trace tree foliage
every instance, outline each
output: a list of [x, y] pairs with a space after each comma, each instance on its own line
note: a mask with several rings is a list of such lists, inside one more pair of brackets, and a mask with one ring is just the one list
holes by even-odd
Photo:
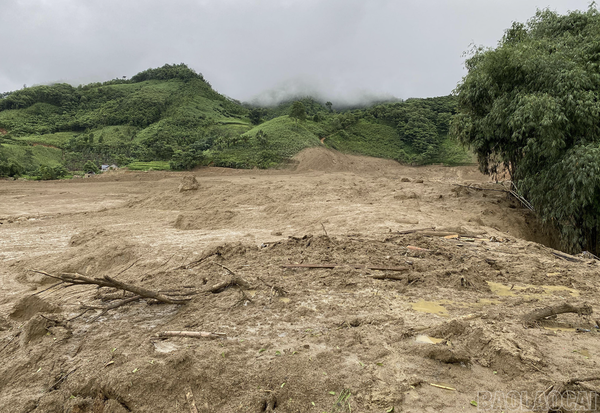
[[534, 206], [542, 221], [559, 229], [566, 249], [574, 251], [583, 248], [598, 252], [598, 229], [600, 222], [600, 42], [600, 14], [593, 3], [586, 12], [575, 11], [563, 16], [549, 10], [541, 10], [525, 24], [515, 23], [506, 32], [496, 49], [476, 48], [466, 62], [468, 73], [456, 90], [460, 112], [453, 121], [452, 132], [460, 141], [471, 146], [477, 154], [481, 170], [486, 173], [494, 173], [501, 163], [507, 168], [513, 180]]
[[292, 105], [290, 115], [288, 115], [292, 118], [296, 119], [297, 122], [306, 120], [307, 114], [306, 115], [306, 110], [304, 104], [300, 101], [295, 101]]

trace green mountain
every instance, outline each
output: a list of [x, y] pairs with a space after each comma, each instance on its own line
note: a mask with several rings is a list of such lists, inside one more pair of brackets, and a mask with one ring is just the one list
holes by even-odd
[[65, 84], [32, 87], [0, 95], [0, 176], [28, 175], [58, 177], [70, 171], [87, 171], [92, 163], [98, 165], [102, 163], [141, 168], [155, 167], [177, 169], [190, 169], [201, 164], [241, 168], [276, 166], [305, 148], [323, 144], [343, 151], [395, 159], [405, 162], [462, 162], [469, 159], [469, 155], [447, 140], [448, 125], [455, 108], [454, 98], [416, 99], [337, 113], [330, 106], [309, 98], [286, 102], [271, 108], [250, 107], [216, 92], [202, 76], [182, 63], [144, 71], [128, 79], [119, 79], [76, 87]]

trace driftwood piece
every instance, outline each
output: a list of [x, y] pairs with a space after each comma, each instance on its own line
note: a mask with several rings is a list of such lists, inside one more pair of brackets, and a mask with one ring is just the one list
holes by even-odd
[[188, 404], [190, 408], [190, 413], [198, 413], [198, 409], [197, 409], [194, 396], [192, 391], [190, 387], [188, 386], [186, 390], [186, 397]]
[[559, 258], [563, 259], [570, 262], [582, 262], [581, 260], [571, 256], [564, 254], [559, 253], [552, 251], [552, 254]]
[[188, 331], [166, 331], [158, 333], [157, 337], [160, 338], [178, 337], [199, 338], [211, 338], [209, 339], [225, 338], [227, 334], [223, 333], [202, 332]]
[[433, 227], [426, 227], [428, 228], [423, 228], [406, 230], [395, 232], [395, 234], [402, 235], [410, 234], [423, 231], [432, 230], [435, 228]]
[[383, 271], [407, 271], [410, 269], [407, 267], [382, 267], [363, 265], [341, 264], [291, 264], [289, 265], [282, 265], [282, 268], [311, 268], [316, 269], [320, 268], [325, 269], [331, 269], [343, 267], [348, 267], [356, 269], [363, 269]]
[[242, 278], [236, 275], [234, 275], [228, 280], [214, 285], [205, 291], [215, 293], [219, 293], [231, 286], [235, 286], [236, 285], [242, 288], [248, 289], [251, 288], [251, 284]]
[[396, 274], [388, 274], [385, 273], [381, 274], [376, 274], [372, 275], [373, 280], [374, 279], [389, 280], [405, 280], [405, 278], [407, 277]]
[[556, 305], [542, 308], [528, 313], [522, 318], [523, 322], [526, 326], [531, 326], [545, 318], [555, 315], [567, 313], [575, 313], [581, 315], [591, 315], [593, 312], [593, 308], [587, 304], [581, 306], [577, 306], [566, 303]]
[[419, 247], [409, 245], [406, 247], [408, 250], [415, 251], [424, 252], [428, 252], [432, 251], [432, 250]]
[[97, 285], [101, 287], [107, 287], [114, 288], [131, 292], [141, 297], [154, 299], [161, 302], [169, 304], [182, 304], [187, 302], [191, 299], [173, 299], [157, 292], [133, 285], [118, 281], [108, 276], [104, 276], [103, 278], [90, 278], [77, 273], [65, 273], [58, 275], [54, 275], [43, 271], [35, 270], [31, 271], [75, 285]]
[[[583, 405], [583, 409], [596, 411], [597, 406], [596, 404], [598, 399], [596, 395], [600, 395], [600, 388], [587, 384], [588, 382], [595, 381], [600, 381], [600, 377], [590, 377], [588, 378], [574, 378], [564, 381], [556, 382], [539, 395], [536, 399], [536, 404], [543, 405], [544, 401], [543, 398], [554, 395], [554, 397], [550, 397], [547, 401], [552, 401], [559, 402], [562, 396], [573, 389], [573, 386], [577, 386], [591, 393], [596, 393], [595, 397], [589, 399], [589, 401], [593, 403], [592, 405]], [[556, 408], [562, 407], [560, 406], [547, 405], [543, 408], [548, 408], [552, 411]], [[537, 400], [541, 398], [542, 398], [538, 404]]]

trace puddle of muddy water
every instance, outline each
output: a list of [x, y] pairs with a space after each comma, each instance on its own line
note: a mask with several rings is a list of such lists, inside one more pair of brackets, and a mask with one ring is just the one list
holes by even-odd
[[590, 352], [588, 351], [590, 350], [575, 350], [574, 352], [578, 353], [579, 354], [588, 359], [592, 357]]
[[411, 304], [413, 309], [418, 312], [428, 313], [431, 314], [436, 314], [445, 317], [449, 317], [448, 310], [437, 302], [431, 302], [422, 300]]

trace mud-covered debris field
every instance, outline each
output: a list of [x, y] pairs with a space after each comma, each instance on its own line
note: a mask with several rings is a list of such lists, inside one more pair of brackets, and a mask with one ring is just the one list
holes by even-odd
[[0, 190], [0, 412], [257, 412], [385, 412], [492, 411], [598, 411], [600, 398], [598, 261], [591, 255], [572, 256], [553, 249], [554, 240], [539, 229], [532, 214], [504, 192], [473, 189], [502, 187], [477, 172], [476, 167], [406, 167], [391, 161], [345, 155], [323, 149], [310, 149], [300, 154], [290, 169], [270, 171], [203, 168], [190, 173], [142, 172], [112, 172], [95, 178], [49, 182], [1, 181]]

